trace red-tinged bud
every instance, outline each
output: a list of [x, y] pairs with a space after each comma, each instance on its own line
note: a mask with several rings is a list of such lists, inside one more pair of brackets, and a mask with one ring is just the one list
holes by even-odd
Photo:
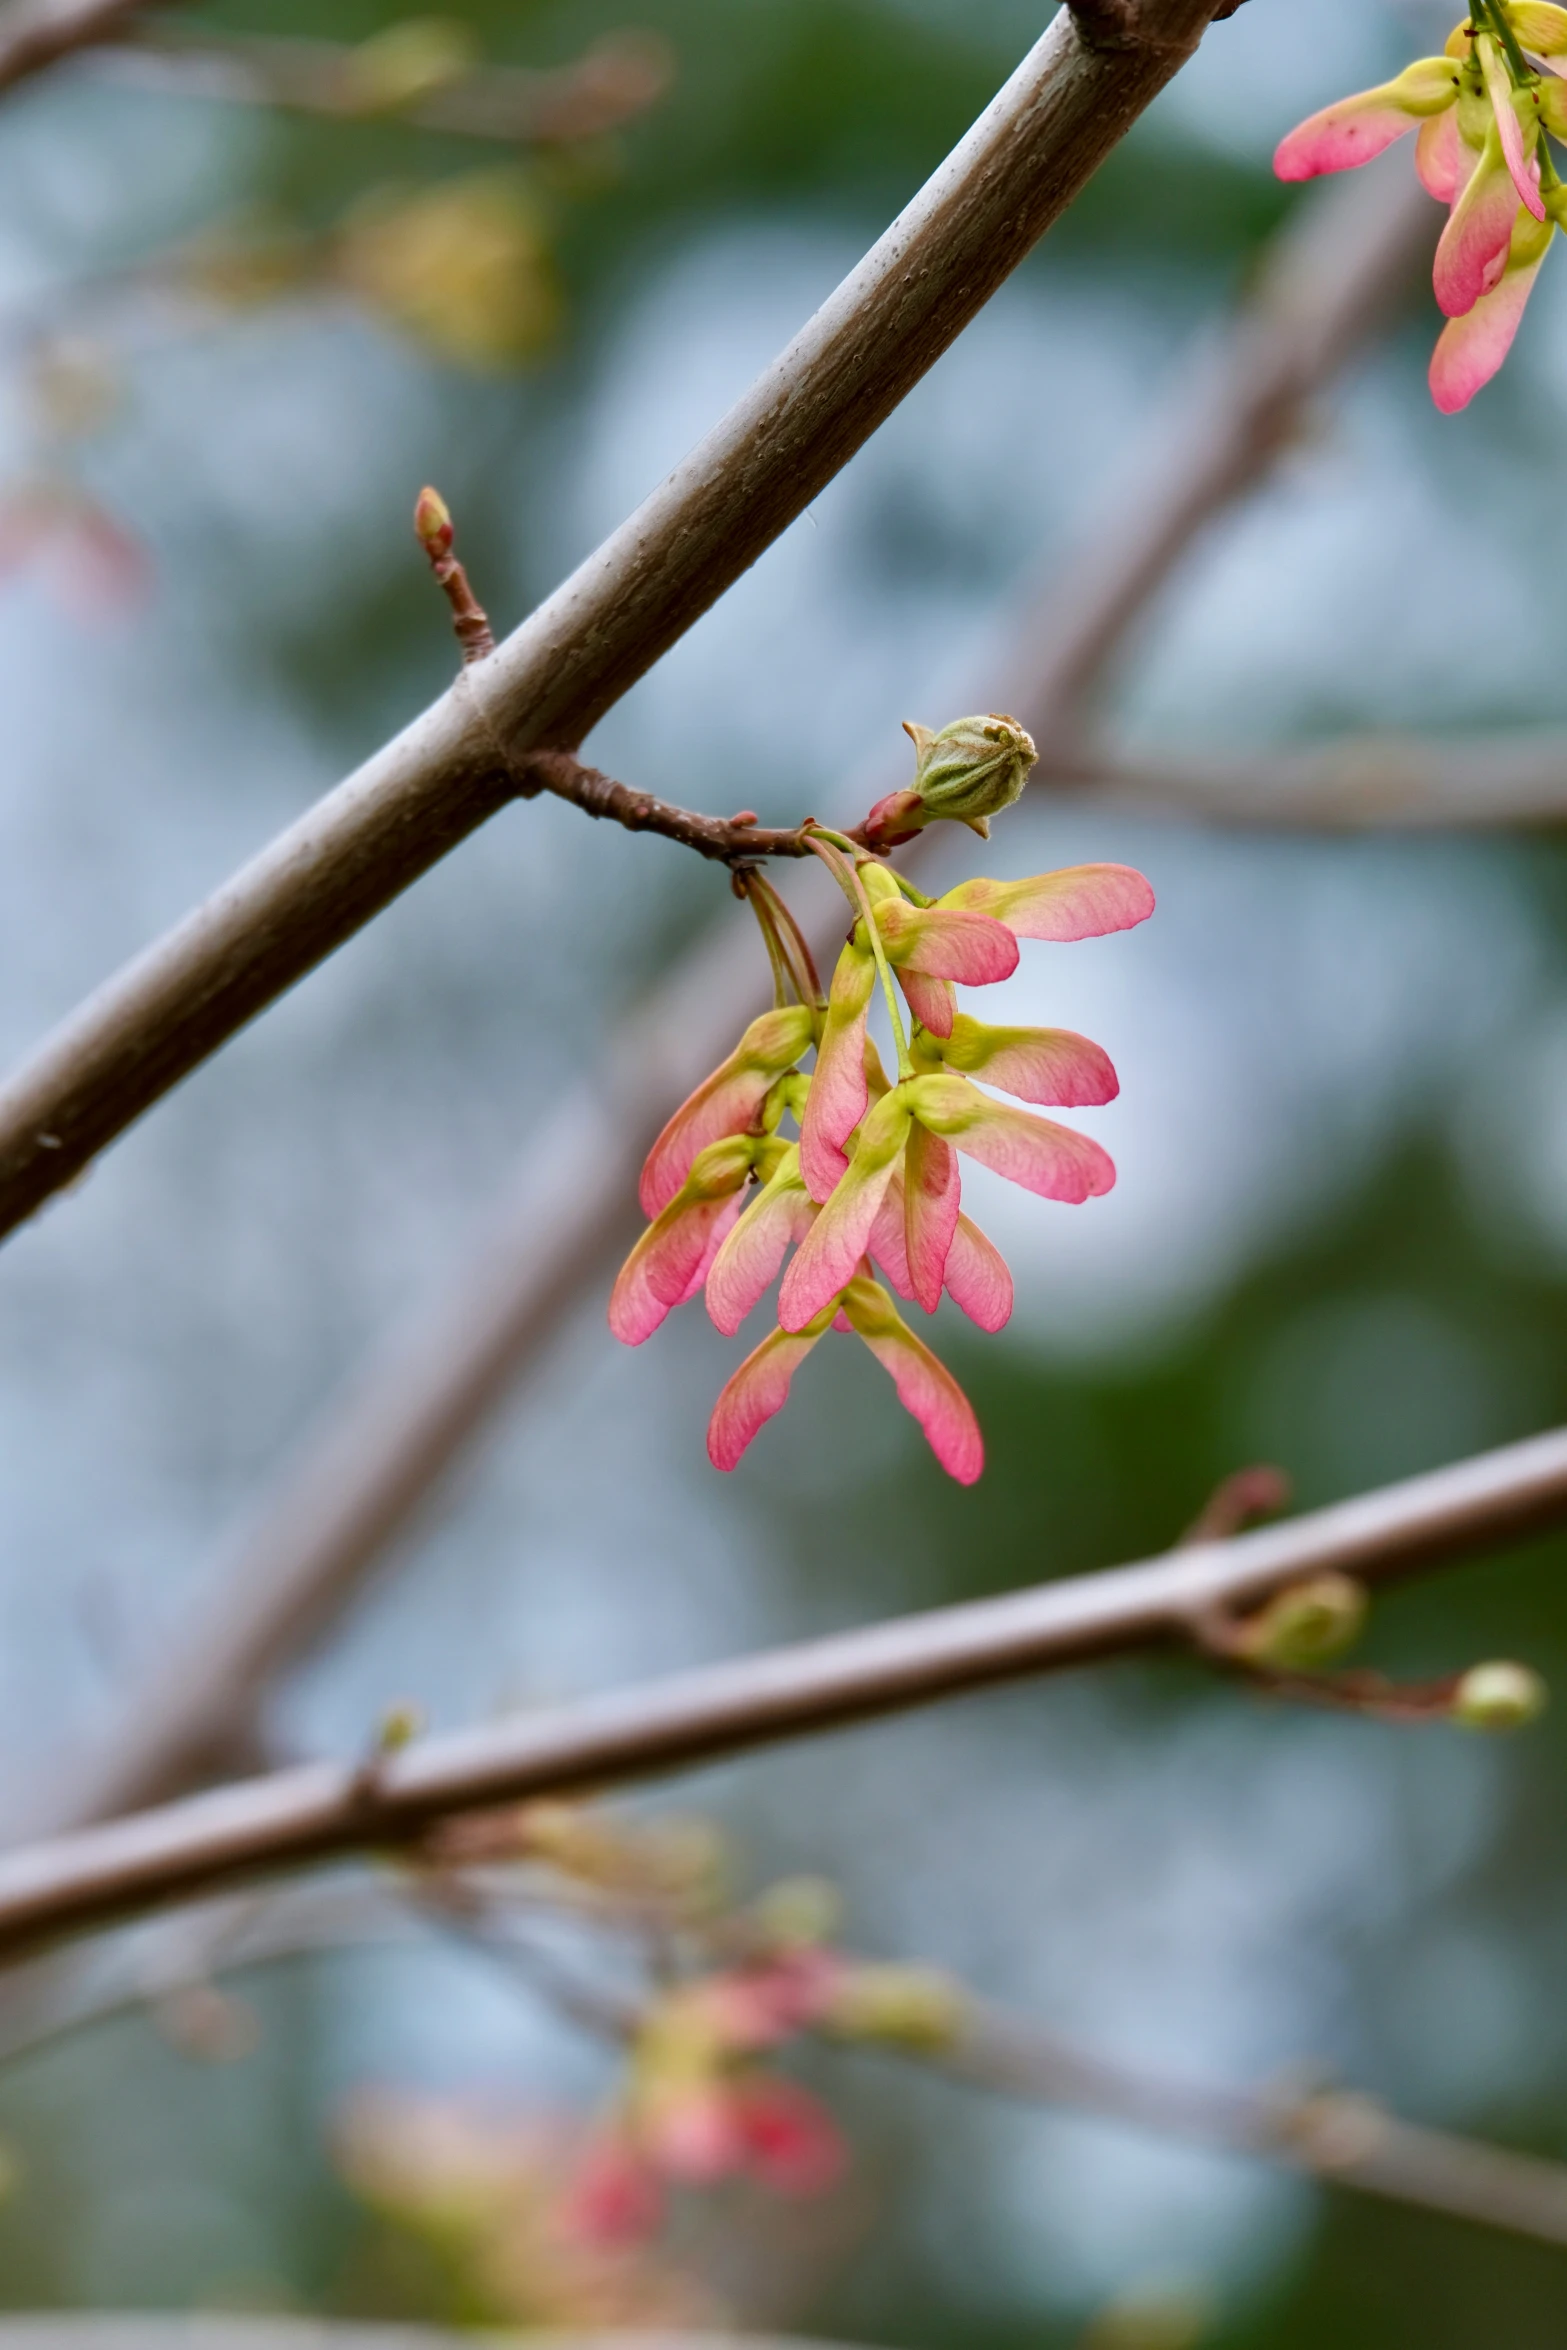
[[890, 849], [913, 839], [931, 819], [918, 792], [904, 788], [886, 795], [872, 807], [861, 828], [867, 846], [876, 850]]
[[433, 562], [451, 554], [454, 541], [454, 529], [450, 512], [445, 502], [433, 487], [427, 486], [420, 491], [414, 511], [414, 526], [416, 534]]

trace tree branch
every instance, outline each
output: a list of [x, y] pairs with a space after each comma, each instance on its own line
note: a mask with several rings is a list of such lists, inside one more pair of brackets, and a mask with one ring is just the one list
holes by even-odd
[[145, 0], [15, 0], [0, 13], [0, 92], [78, 51], [119, 37], [145, 5]]
[[609, 819], [632, 831], [651, 831], [694, 850], [704, 857], [729, 864], [768, 857], [808, 859], [814, 854], [804, 836], [806, 821], [792, 828], [762, 828], [748, 812], [723, 820], [670, 804], [616, 781], [566, 751], [540, 750], [523, 753], [514, 763], [520, 791], [526, 797], [545, 789], [593, 817]]
[[1228, 826], [1344, 832], [1425, 830], [1560, 824], [1567, 816], [1567, 732], [1553, 727], [1482, 738], [1443, 740], [1393, 735], [1351, 737], [1310, 751], [1270, 753], [1243, 760], [1191, 757], [1168, 760], [1106, 752], [1091, 745], [1058, 745], [1040, 764], [1046, 789], [1089, 796], [1095, 804]]
[[930, 367], [1053, 222], [1201, 37], [1210, 0], [1141, 0], [1142, 45], [1094, 53], [1060, 14], [983, 116], [873, 250], [751, 389], [628, 521], [487, 660], [64, 1023], [0, 1093], [0, 1231], [11, 1230], [174, 1085], [515, 795], [512, 761], [535, 747], [572, 747], [801, 512]]
[[[251, 1723], [264, 1684], [318, 1637], [553, 1334], [583, 1285], [630, 1233], [637, 1165], [668, 1112], [728, 1050], [737, 1024], [766, 1000], [751, 921], [745, 916], [702, 941], [630, 1017], [599, 1072], [566, 1099], [533, 1143], [492, 1216], [441, 1294], [412, 1316], [332, 1405], [211, 1575], [212, 1589], [150, 1683], [134, 1691], [119, 1723], [76, 1771], [50, 1771], [46, 1792], [26, 1795], [35, 1828], [48, 1830], [162, 1800], [211, 1772], [239, 1726]], [[1302, 398], [1332, 378], [1406, 268], [1413, 221], [1386, 181], [1366, 177], [1313, 196], [1280, 238], [1230, 334], [1175, 389], [1176, 430], [1162, 419], [1150, 457], [1132, 465], [1123, 501], [1098, 510], [1096, 534], [1062, 570], [972, 686], [972, 705], [1029, 703], [1040, 740], [1057, 743], [1103, 667], [1206, 521], [1244, 492], [1283, 443], [1264, 421], [1277, 415], [1276, 382], [1286, 374]], [[794, 894], [823, 960], [843, 930], [842, 900], [807, 871]], [[906, 778], [879, 768], [843, 778], [828, 813], [858, 813]], [[1231, 464], [1226, 451], [1251, 448], [1256, 462]]]
[[1552, 1433], [1226, 1543], [1192, 1546], [1152, 1561], [799, 1644], [485, 1728], [428, 1740], [361, 1766], [304, 1765], [0, 1856], [0, 1956], [243, 1879], [358, 1850], [414, 1845], [438, 1819], [525, 1797], [595, 1790], [931, 1702], [943, 1696], [1172, 1641], [1181, 1643], [1214, 1608], [1242, 1609], [1303, 1578], [1332, 1570], [1379, 1582], [1451, 1556], [1512, 1541], [1567, 1519], [1567, 1432]]

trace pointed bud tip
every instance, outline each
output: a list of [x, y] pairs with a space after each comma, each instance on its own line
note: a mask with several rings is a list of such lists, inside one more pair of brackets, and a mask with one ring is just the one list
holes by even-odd
[[421, 490], [414, 509], [414, 530], [421, 543], [432, 556], [443, 556], [450, 552], [454, 538], [452, 518], [445, 502], [433, 487], [427, 486]]
[[1473, 1665], [1459, 1680], [1451, 1704], [1451, 1718], [1465, 1727], [1490, 1731], [1522, 1728], [1540, 1717], [1549, 1699], [1545, 1681], [1529, 1667], [1508, 1659]]

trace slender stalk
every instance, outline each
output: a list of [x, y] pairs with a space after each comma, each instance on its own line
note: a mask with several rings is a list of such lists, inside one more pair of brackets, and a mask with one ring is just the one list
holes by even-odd
[[735, 892], [750, 904], [762, 936], [772, 973], [774, 988], [774, 1009], [781, 1009], [788, 1003], [792, 973], [777, 932], [770, 907], [765, 902], [750, 873], [743, 870], [735, 874]]
[[853, 857], [839, 855], [839, 845], [848, 846], [843, 837], [813, 829], [805, 836], [832, 872], [864, 923], [892, 1027], [900, 1080], [907, 1080], [915, 1074], [891, 972], [870, 898]]
[[791, 955], [798, 976], [803, 982], [801, 999], [820, 1011], [826, 1011], [826, 998], [810, 943], [787, 903], [762, 874], [756, 874], [753, 885], [765, 893], [779, 928], [781, 941]]

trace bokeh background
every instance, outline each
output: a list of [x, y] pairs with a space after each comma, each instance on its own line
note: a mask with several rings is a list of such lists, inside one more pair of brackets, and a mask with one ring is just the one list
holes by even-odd
[[[0, 454], [10, 486], [0, 613], [0, 1042], [8, 1058], [444, 685], [452, 648], [407, 527], [422, 480], [447, 493], [482, 594], [508, 626], [598, 540], [770, 357], [958, 136], [1039, 29], [1018, 0], [449, 0], [492, 58], [551, 66], [631, 22], [669, 43], [666, 97], [613, 139], [519, 158], [391, 123], [335, 124], [128, 88], [84, 61], [0, 106]], [[996, 1342], [944, 1320], [937, 1339], [981, 1410], [991, 1467], [972, 1493], [947, 1486], [860, 1350], [826, 1348], [732, 1480], [707, 1468], [702, 1427], [734, 1352], [693, 1311], [633, 1355], [608, 1338], [602, 1280], [389, 1570], [274, 1707], [286, 1746], [351, 1755], [395, 1698], [445, 1727], [764, 1642], [1138, 1556], [1169, 1543], [1228, 1470], [1276, 1461], [1309, 1506], [1551, 1424], [1567, 1411], [1567, 868], [1553, 839], [1244, 835], [1036, 800], [998, 826], [990, 869], [1126, 858], [1153, 878], [1159, 915], [1132, 936], [1026, 955], [1011, 1004], [1104, 1042], [1124, 1091], [1092, 1124], [1122, 1170], [1113, 1196], [1074, 1212], [973, 1183], [1019, 1277], [1018, 1314]], [[232, 1527], [394, 1317], [441, 1284], [563, 1085], [727, 899], [696, 860], [541, 800], [505, 814], [161, 1108], [0, 1257], [0, 1753], [19, 1807], [100, 1728], [185, 1618]], [[726, 1822], [754, 1879], [805, 1869], [838, 1879], [857, 1947], [931, 1959], [1106, 2054], [1220, 2082], [1320, 2066], [1421, 2118], [1567, 2157], [1563, 1720], [1509, 1744], [1271, 1710], [1175, 1662], [1109, 1668], [707, 1773], [665, 1797]], [[1226, 314], [1287, 207], [1267, 158], [1293, 119], [1428, 45], [1439, 16], [1377, 0], [1251, 0], [1164, 97], [1072, 214], [835, 485], [591, 739], [600, 764], [679, 800], [786, 821], [979, 674], [1018, 591], [1091, 537], [1179, 365]], [[1213, 2345], [1559, 2345], [1567, 2336], [1561, 2257], [1318, 2192], [1251, 2167], [843, 2058], [816, 2076], [855, 2139], [853, 2186], [813, 2225], [750, 2214], [735, 2301], [748, 2316], [907, 2350], [1069, 2344], [1150, 2296]], [[1426, 403], [1429, 300], [1394, 315], [1257, 497], [1203, 536], [1117, 668], [1112, 723], [1130, 744], [1226, 753], [1380, 727], [1458, 730], [1567, 718], [1553, 516], [1567, 481], [1567, 268], [1553, 264], [1502, 380], [1452, 422]], [[364, 2083], [549, 2105], [603, 2094], [607, 2060], [479, 1960], [437, 1946], [315, 1958], [249, 1985], [261, 2037], [243, 2062], [200, 2063], [141, 2012], [72, 2037], [1, 2077], [0, 2299], [10, 2306], [263, 2307], [439, 2315], [440, 2292], [349, 2193], [332, 2160], [333, 2116]], [[1512, 1652], [1559, 1672], [1567, 1631], [1556, 1544], [1468, 1566], [1379, 1602], [1366, 1653], [1410, 1673]], [[431, 316], [376, 229], [435, 190], [503, 249], [479, 298]], [[193, 22], [360, 40], [396, 18], [385, 0], [238, 0]]]

